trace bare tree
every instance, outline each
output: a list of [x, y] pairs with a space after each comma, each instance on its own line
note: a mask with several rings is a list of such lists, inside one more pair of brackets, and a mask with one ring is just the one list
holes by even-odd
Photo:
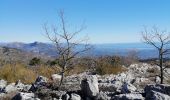
[[[84, 37], [82, 39], [78, 38], [77, 37], [80, 32], [85, 28], [82, 26], [77, 30], [73, 32], [68, 31], [68, 27], [64, 16], [64, 12], [62, 11], [60, 11], [58, 15], [59, 15], [59, 20], [60, 18], [61, 23], [57, 28], [56, 26], [54, 27], [48, 28], [47, 24], [44, 25], [45, 33], [48, 39], [54, 43], [56, 47], [57, 57], [58, 61], [58, 65], [62, 68], [61, 73], [62, 78], [61, 79], [59, 86], [60, 89], [61, 84], [62, 86], [64, 75], [66, 70], [69, 69], [69, 66], [72, 62], [74, 58], [82, 53], [83, 53], [89, 50], [91, 45], [87, 44], [88, 38]], [[81, 48], [76, 48], [79, 46], [81, 46]]]
[[160, 68], [160, 74], [161, 82], [159, 83], [163, 84], [163, 78], [164, 80], [163, 75], [165, 74], [163, 74], [166, 67], [167, 67], [164, 63], [164, 59], [166, 56], [167, 55], [170, 53], [170, 36], [169, 32], [168, 32], [165, 30], [163, 31], [158, 28], [154, 26], [151, 30], [149, 30], [145, 27], [143, 31], [142, 32], [142, 37], [145, 43], [150, 45], [156, 48], [158, 52], [159, 63], [157, 64]]

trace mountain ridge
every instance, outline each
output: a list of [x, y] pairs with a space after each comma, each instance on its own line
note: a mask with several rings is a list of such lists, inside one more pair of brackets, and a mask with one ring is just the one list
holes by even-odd
[[[155, 57], [156, 53], [157, 53], [155, 49], [153, 47], [143, 43], [104, 43], [102, 44], [91, 44], [93, 48], [91, 52], [92, 54], [92, 55], [96, 56], [109, 55], [119, 55], [126, 56], [128, 53], [129, 52], [134, 50], [138, 52], [138, 56], [141, 58], [145, 58], [144, 57], [148, 58]], [[50, 56], [51, 57], [55, 57], [57, 55], [56, 52], [55, 46], [51, 43], [47, 43], [35, 41], [35, 42], [30, 43], [16, 42], [0, 43], [1, 48], [2, 47], [6, 47], [20, 49], [20, 50], [29, 52], [36, 53], [42, 55]], [[80, 46], [77, 48], [81, 48], [81, 44]]]

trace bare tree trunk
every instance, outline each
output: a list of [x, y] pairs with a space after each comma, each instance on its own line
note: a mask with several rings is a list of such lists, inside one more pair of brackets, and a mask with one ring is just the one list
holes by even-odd
[[61, 73], [61, 79], [59, 85], [59, 90], [63, 82], [64, 76], [64, 74], [66, 66], [64, 66]]
[[161, 74], [160, 78], [161, 76], [161, 84], [163, 84], [163, 58], [161, 53], [160, 58], [160, 64]]
[[59, 87], [60, 88], [63, 82], [64, 76], [64, 72], [61, 72], [61, 78], [60, 82]]

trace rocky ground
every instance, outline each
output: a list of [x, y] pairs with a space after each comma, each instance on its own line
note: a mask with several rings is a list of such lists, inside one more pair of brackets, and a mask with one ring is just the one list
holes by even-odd
[[15, 100], [146, 100], [170, 100], [170, 84], [169, 86], [170, 69], [166, 69], [165, 72], [165, 83], [167, 84], [159, 84], [160, 80], [161, 79], [157, 76], [159, 73], [159, 68], [158, 66], [154, 66], [144, 63], [140, 63], [138, 64], [134, 64], [130, 65], [127, 69], [127, 71], [120, 73], [116, 75], [102, 75], [104, 76], [96, 75], [92, 75], [91, 73], [87, 72], [86, 72], [76, 75], [67, 76], [64, 80], [63, 84], [59, 90], [58, 89], [58, 80], [60, 80], [61, 76], [56, 74], [52, 75], [51, 79], [48, 79], [42, 76], [39, 76], [32, 85], [28, 84], [23, 84], [23, 83], [19, 81], [15, 83], [8, 83], [4, 80], [0, 79], [0, 97], [2, 100], [6, 100], [10, 99]]

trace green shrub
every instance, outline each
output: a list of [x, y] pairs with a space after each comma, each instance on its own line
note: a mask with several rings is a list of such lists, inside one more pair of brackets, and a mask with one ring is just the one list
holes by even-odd
[[41, 60], [39, 58], [35, 57], [34, 58], [30, 60], [29, 65], [34, 66], [36, 65], [40, 65], [41, 64]]

